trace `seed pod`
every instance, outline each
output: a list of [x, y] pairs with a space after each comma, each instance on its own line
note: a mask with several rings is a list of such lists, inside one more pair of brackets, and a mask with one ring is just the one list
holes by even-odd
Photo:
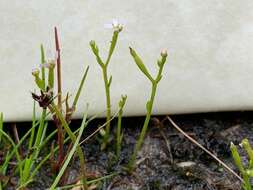
[[149, 73], [143, 62], [140, 57], [139, 57], [135, 51], [136, 50], [134, 50], [130, 47], [129, 46], [130, 50], [130, 53], [134, 59], [135, 61], [135, 62], [141, 71], [148, 77], [150, 81], [154, 81], [152, 77]]

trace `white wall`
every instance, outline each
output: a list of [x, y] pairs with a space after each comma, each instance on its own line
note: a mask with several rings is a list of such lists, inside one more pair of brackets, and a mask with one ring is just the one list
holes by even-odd
[[111, 36], [111, 31], [104, 28], [104, 24], [109, 22], [113, 18], [124, 20], [126, 26], [120, 35], [119, 42], [110, 66], [110, 71], [113, 76], [112, 89], [112, 106], [115, 108], [121, 94], [127, 94], [126, 115], [139, 115], [145, 113], [145, 102], [149, 95], [149, 83], [137, 68], [129, 54], [128, 45], [134, 47], [144, 59], [149, 69], [154, 73], [156, 72], [156, 60], [162, 48], [167, 48], [169, 53], [168, 63], [165, 67], [164, 77], [160, 83], [155, 104], [155, 113], [163, 114], [225, 110], [241, 110], [252, 109], [253, 105], [253, 10], [253, 1], [249, 0], [240, 1], [236, 0], [160, 0], [156, 1], [134, 0], [123, 1], [115, 0], [77, 0], [73, 1], [53, 0], [38, 1], [32, 0], [0, 0], [0, 109], [4, 113], [6, 120], [30, 120], [32, 111], [32, 101], [30, 93], [34, 88], [31, 70], [40, 63], [39, 46], [42, 42], [47, 49], [54, 49], [53, 27], [57, 26], [60, 32], [60, 38], [62, 47], [63, 77], [63, 84], [66, 90], [73, 92], [76, 88], [85, 66], [90, 65], [90, 70], [79, 108], [78, 117], [84, 109], [85, 102], [90, 102], [90, 114], [105, 111], [105, 101], [103, 84], [101, 72], [89, 48], [89, 41], [95, 39], [105, 56]]

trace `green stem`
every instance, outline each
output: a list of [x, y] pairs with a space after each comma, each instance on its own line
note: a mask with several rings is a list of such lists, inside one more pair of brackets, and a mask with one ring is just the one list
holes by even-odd
[[120, 110], [119, 113], [118, 117], [117, 132], [117, 142], [116, 147], [117, 145], [116, 150], [116, 155], [118, 159], [120, 155], [121, 145], [121, 130], [122, 116], [122, 110]]
[[134, 151], [130, 159], [128, 166], [129, 172], [132, 172], [132, 169], [133, 171], [136, 160], [137, 154], [141, 147], [143, 143], [148, 126], [150, 118], [152, 113], [152, 109], [155, 96], [157, 87], [157, 85], [156, 83], [152, 83], [152, 90], [150, 100], [148, 101], [147, 112], [145, 120], [143, 127], [141, 131], [141, 133], [137, 142], [135, 146]]
[[109, 48], [108, 56], [105, 63], [106, 67], [108, 65], [111, 59], [114, 49], [115, 49], [118, 37], [119, 31], [114, 31], [111, 42], [110, 49]]
[[123, 109], [127, 98], [126, 94], [124, 97], [122, 94], [121, 99], [119, 102], [119, 106], [118, 121], [116, 135], [116, 154], [118, 160], [120, 156], [121, 146], [123, 136], [122, 129], [122, 121]]
[[74, 143], [72, 148], [70, 152], [69, 152], [67, 157], [62, 167], [50, 188], [50, 190], [54, 190], [57, 185], [59, 182], [62, 176], [63, 176], [66, 169], [77, 148], [81, 137], [83, 133], [84, 128], [87, 126], [86, 120], [87, 116], [87, 112], [86, 112], [83, 118], [83, 119], [79, 132], [78, 137], [76, 139], [75, 143]]
[[107, 66], [103, 67], [103, 75], [105, 88], [106, 98], [106, 108], [107, 106], [106, 115], [106, 123], [107, 121], [106, 128], [106, 133], [104, 137], [104, 141], [105, 145], [105, 147], [108, 142], [110, 131], [110, 125], [111, 111], [110, 94], [110, 89], [107, 73], [107, 67], [105, 67]]
[[39, 149], [38, 148], [40, 144], [41, 140], [45, 125], [46, 111], [46, 109], [43, 109], [42, 114], [40, 121], [39, 127], [38, 130], [36, 137], [36, 139], [34, 145], [34, 146], [36, 149], [34, 156], [34, 158], [38, 158], [37, 157], [39, 153]]

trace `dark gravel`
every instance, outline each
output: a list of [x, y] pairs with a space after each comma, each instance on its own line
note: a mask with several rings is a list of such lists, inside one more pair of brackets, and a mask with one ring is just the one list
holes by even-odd
[[[136, 170], [130, 176], [125, 172], [123, 168], [127, 163], [131, 154], [136, 139], [143, 123], [144, 117], [123, 118], [124, 137], [121, 156], [119, 161], [115, 162], [114, 149], [115, 142], [112, 140], [107, 151], [100, 151], [99, 135], [88, 141], [83, 147], [87, 161], [87, 168], [90, 178], [101, 177], [116, 172], [121, 173], [97, 184], [96, 189], [111, 190], [125, 190], [129, 189], [138, 190], [226, 190], [240, 190], [240, 181], [224, 169], [212, 158], [183, 136], [176, 131], [168, 121], [165, 116], [154, 117], [150, 124], [148, 133], [141, 150], [138, 155]], [[230, 113], [213, 113], [184, 115], [172, 116], [172, 118], [183, 130], [216, 155], [237, 172], [230, 154], [229, 146], [232, 140], [235, 144], [239, 144], [243, 138], [248, 138], [253, 145], [253, 121], [252, 112], [232, 112]], [[29, 189], [46, 189], [52, 181], [52, 177], [50, 174], [50, 169], [46, 166], [39, 174], [35, 182]], [[76, 158], [73, 162], [70, 170], [69, 184], [78, 178], [78, 161]], [[85, 134], [86, 136], [94, 131], [96, 127], [103, 120], [95, 120]], [[177, 165], [190, 163], [191, 167], [182, 168]], [[78, 126], [81, 121], [73, 121], [72, 126]], [[243, 156], [243, 160], [247, 160], [244, 152], [240, 148], [240, 151]]]

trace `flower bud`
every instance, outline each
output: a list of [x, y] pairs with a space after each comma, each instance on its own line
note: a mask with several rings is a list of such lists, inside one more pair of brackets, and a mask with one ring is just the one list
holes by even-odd
[[168, 54], [166, 49], [163, 49], [161, 52], [161, 56], [163, 57], [167, 57]]
[[98, 55], [98, 53], [99, 51], [95, 41], [93, 40], [91, 40], [90, 43], [91, 48], [94, 54], [97, 55]]
[[36, 68], [32, 70], [32, 75], [36, 77], [38, 77], [40, 72], [39, 69]]
[[119, 25], [113, 29], [116, 31], [121, 32], [123, 29], [123, 25]]
[[50, 69], [54, 69], [56, 64], [55, 61], [56, 60], [49, 60], [48, 63], [48, 68]]

